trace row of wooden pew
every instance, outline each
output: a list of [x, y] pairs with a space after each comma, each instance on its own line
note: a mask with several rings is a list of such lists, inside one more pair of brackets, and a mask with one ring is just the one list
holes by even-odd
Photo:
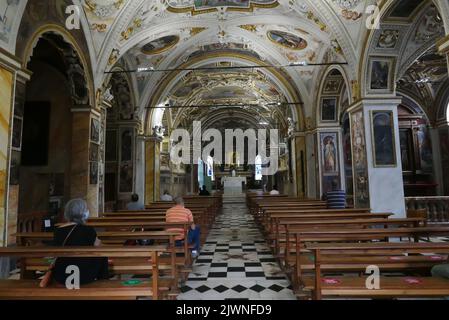
[[[147, 207], [145, 211], [124, 211], [104, 213], [101, 217], [88, 219], [87, 224], [95, 228], [102, 243], [101, 247], [52, 247], [53, 232], [33, 232], [16, 234], [18, 246], [13, 248], [0, 248], [0, 256], [17, 258], [20, 269], [20, 280], [0, 280], [0, 299], [127, 299], [150, 298], [155, 300], [164, 299], [175, 299], [179, 292], [180, 281], [184, 281], [191, 270], [192, 260], [191, 251], [186, 241], [182, 247], [175, 246], [176, 233], [165, 231], [171, 228], [182, 228], [186, 239], [190, 225], [182, 223], [165, 223], [165, 212], [174, 204], [167, 202], [156, 202]], [[39, 277], [48, 270], [50, 263], [48, 257], [108, 257], [110, 273], [114, 275], [115, 280], [100, 280], [86, 286], [82, 286], [80, 290], [68, 290], [63, 286], [53, 284], [46, 288], [38, 288]], [[201, 228], [203, 243], [222, 205], [221, 195], [206, 197], [185, 197], [185, 204], [193, 213], [196, 225]], [[138, 276], [138, 278], [126, 281], [123, 277]], [[145, 241], [150, 245], [138, 245]]]
[[[449, 236], [449, 227], [429, 226], [424, 218], [394, 218], [392, 213], [371, 213], [371, 209], [356, 209], [352, 208], [337, 210], [326, 208], [325, 202], [314, 200], [301, 200], [285, 196], [275, 196], [248, 194], [247, 199], [248, 206], [282, 267], [290, 278], [299, 297], [316, 299], [349, 297], [360, 298], [434, 297], [449, 296], [449, 279], [430, 277], [430, 271], [433, 266], [446, 262], [449, 254], [449, 243], [433, 243], [428, 241], [434, 236]], [[376, 290], [366, 284], [369, 274], [365, 273], [369, 266], [376, 266], [380, 272], [380, 287]]]

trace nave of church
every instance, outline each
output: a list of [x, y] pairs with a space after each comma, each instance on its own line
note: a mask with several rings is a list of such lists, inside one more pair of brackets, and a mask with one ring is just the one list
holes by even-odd
[[0, 299], [81, 299], [224, 300], [228, 299], [291, 300], [406, 298], [445, 299], [449, 294], [449, 2], [445, 0], [33, 0], [0, 0]]
[[186, 283], [181, 289], [182, 294], [178, 296], [178, 300], [230, 300], [234, 299], [245, 300], [296, 300], [292, 286], [286, 275], [282, 270], [254, 221], [253, 217], [247, 212], [245, 198], [230, 198], [229, 202], [223, 202], [223, 213], [216, 221], [198, 259], [193, 266], [193, 271], [189, 276]]

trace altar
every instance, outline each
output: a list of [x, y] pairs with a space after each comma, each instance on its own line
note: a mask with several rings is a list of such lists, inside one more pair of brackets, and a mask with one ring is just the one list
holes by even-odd
[[243, 194], [243, 189], [242, 187], [244, 182], [246, 184], [247, 180], [246, 177], [231, 177], [225, 176], [227, 177], [223, 177], [222, 181], [224, 189], [224, 195], [227, 196], [239, 196]]

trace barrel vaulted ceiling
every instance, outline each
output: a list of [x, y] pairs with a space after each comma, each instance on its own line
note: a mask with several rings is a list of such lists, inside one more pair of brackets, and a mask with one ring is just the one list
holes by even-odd
[[[155, 72], [130, 73], [137, 105], [142, 111], [147, 107], [170, 101], [179, 104], [193, 105], [200, 101], [216, 102], [230, 101], [229, 95], [234, 94], [246, 103], [303, 102], [309, 116], [323, 75], [326, 68], [310, 65], [319, 63], [340, 62], [349, 64], [344, 67], [348, 80], [358, 80], [361, 57], [374, 52], [378, 54], [383, 52], [400, 57], [407, 53], [405, 40], [419, 22], [432, 27], [432, 20], [417, 21], [416, 10], [436, 2], [448, 29], [449, 0], [228, 0], [73, 0], [82, 7], [82, 23], [90, 51], [96, 89], [107, 83], [108, 75], [104, 73], [120, 66], [125, 69], [152, 68], [156, 70], [189, 67], [193, 68], [222, 65], [231, 66], [267, 65], [286, 66], [278, 69], [236, 69], [232, 72], [211, 71]], [[381, 5], [384, 18], [381, 30], [372, 33], [366, 26], [373, 17], [368, 8], [375, 3]], [[12, 16], [0, 31], [0, 40], [13, 47], [11, 34], [18, 23]], [[418, 51], [422, 53], [401, 64], [400, 76], [408, 77], [407, 68], [428, 49], [424, 44]], [[7, 1], [9, 13], [20, 13], [28, 2], [24, 0]], [[378, 43], [387, 47], [367, 48]], [[288, 65], [305, 63], [309, 65], [292, 67]], [[391, 47], [391, 41], [395, 41], [395, 48]]]
[[[355, 71], [365, 32], [366, 7], [375, 1], [350, 0], [326, 0], [322, 1], [300, 0], [167, 0], [156, 1], [140, 0], [83, 0], [83, 7], [90, 26], [90, 30], [98, 60], [98, 82], [102, 79], [101, 71], [110, 68], [119, 60], [126, 61], [129, 68], [150, 67], [157, 69], [174, 68], [185, 64], [195, 58], [208, 64], [207, 53], [215, 50], [229, 53], [227, 61], [234, 65], [255, 63], [286, 66], [298, 62], [316, 63], [329, 62], [348, 62]], [[287, 75], [288, 80], [307, 102], [318, 80], [319, 68], [311, 66], [298, 68], [287, 67], [283, 70]], [[147, 103], [160, 81], [167, 74], [161, 73], [138, 74], [137, 80], [142, 103]], [[242, 54], [252, 58], [251, 60], [238, 59]], [[202, 66], [200, 61], [194, 66]]]

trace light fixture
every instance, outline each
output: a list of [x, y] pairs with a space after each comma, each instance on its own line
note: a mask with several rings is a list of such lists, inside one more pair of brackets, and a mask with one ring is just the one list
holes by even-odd
[[428, 77], [423, 77], [425, 78], [418, 79], [414, 82], [418, 83], [428, 83], [430, 82], [430, 78]]
[[154, 67], [139, 67], [137, 70], [137, 72], [142, 73], [140, 72], [154, 71]]
[[327, 66], [346, 65], [349, 63], [345, 62], [340, 62], [318, 63], [309, 63], [305, 61], [301, 61], [295, 62], [287, 65], [259, 65], [225, 66], [203, 67], [193, 67], [165, 69], [154, 69], [154, 67], [140, 67], [136, 69], [132, 70], [123, 70], [105, 71], [105, 74], [125, 73], [144, 72], [171, 72], [194, 71], [200, 71], [221, 70], [250, 69], [282, 69], [290, 67], [300, 67], [309, 66], [307, 67], [316, 66]]
[[294, 62], [289, 65], [291, 66], [306, 66], [308, 65], [307, 61], [296, 61], [298, 62]]

